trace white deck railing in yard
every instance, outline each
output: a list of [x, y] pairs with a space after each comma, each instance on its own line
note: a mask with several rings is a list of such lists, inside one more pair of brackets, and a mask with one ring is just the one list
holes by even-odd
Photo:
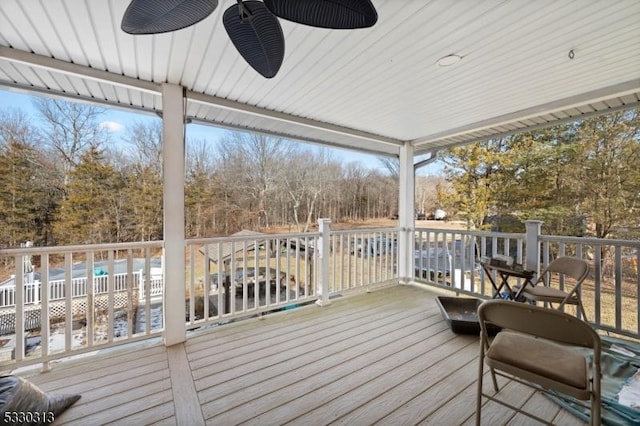
[[[489, 257], [499, 254], [512, 256], [517, 263], [523, 264], [529, 269], [539, 272], [558, 256], [574, 256], [587, 260], [591, 267], [591, 273], [582, 286], [582, 298], [587, 314], [587, 320], [600, 330], [640, 339], [640, 275], [637, 270], [640, 259], [640, 241], [618, 240], [540, 235], [538, 227], [532, 225], [527, 233], [520, 234], [421, 228], [415, 230], [414, 279], [420, 282], [472, 296], [488, 298], [493, 296], [493, 288], [477, 260], [483, 256]], [[557, 286], [563, 288], [565, 283], [561, 282]]]
[[[140, 289], [140, 283], [143, 282], [144, 270], [139, 270], [130, 277], [127, 273], [119, 273], [114, 274], [114, 292], [126, 292], [128, 288], [128, 281], [131, 277], [133, 284], [133, 288], [136, 290]], [[41, 302], [42, 290], [42, 284], [39, 280], [33, 282], [24, 284], [24, 305], [31, 305], [38, 304]], [[0, 308], [10, 307], [15, 306], [16, 291], [15, 284], [0, 285]], [[49, 281], [49, 301], [65, 300], [65, 279]], [[88, 277], [82, 277], [80, 278], [73, 278], [71, 284], [71, 293], [73, 298], [86, 297]], [[109, 277], [105, 275], [93, 277], [94, 282], [93, 291], [93, 295], [108, 294], [108, 289]], [[152, 277], [151, 284], [151, 293], [152, 297], [162, 296], [162, 278], [156, 279]], [[139, 294], [140, 300], [144, 300], [145, 294], [143, 285]]]

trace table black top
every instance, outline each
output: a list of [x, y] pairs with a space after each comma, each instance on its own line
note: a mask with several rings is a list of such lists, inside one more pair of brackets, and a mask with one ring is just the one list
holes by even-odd
[[523, 266], [519, 264], [515, 264], [511, 266], [508, 266], [492, 264], [488, 261], [481, 260], [480, 263], [485, 267], [505, 274], [511, 276], [521, 278], [531, 279], [535, 275], [535, 271], [526, 270]]

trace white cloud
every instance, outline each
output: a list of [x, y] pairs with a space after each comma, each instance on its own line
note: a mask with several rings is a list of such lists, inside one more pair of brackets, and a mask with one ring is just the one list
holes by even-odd
[[120, 123], [113, 121], [105, 121], [100, 124], [100, 127], [107, 130], [108, 131], [113, 133], [118, 132], [124, 130], [124, 126]]

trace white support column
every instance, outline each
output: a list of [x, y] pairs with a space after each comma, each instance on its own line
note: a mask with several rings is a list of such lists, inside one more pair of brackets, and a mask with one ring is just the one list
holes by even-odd
[[540, 262], [540, 245], [538, 239], [541, 233], [541, 226], [543, 222], [538, 220], [525, 220], [526, 234], [526, 241], [525, 239], [526, 248], [525, 269], [535, 271], [539, 274]]
[[170, 84], [162, 84], [163, 123], [163, 195], [164, 251], [163, 271], [164, 283], [163, 299], [164, 341], [166, 347], [186, 341], [185, 316], [186, 283], [185, 274], [185, 221], [184, 202], [185, 160], [184, 137], [184, 108], [183, 87]]
[[412, 144], [406, 143], [400, 148], [399, 193], [399, 224], [400, 230], [398, 238], [399, 242], [398, 265], [398, 272], [400, 283], [407, 284], [411, 282], [413, 277], [414, 249], [414, 215], [415, 193], [414, 151]]
[[321, 235], [319, 243], [320, 277], [320, 282], [317, 291], [320, 298], [315, 302], [320, 306], [325, 306], [330, 304], [329, 295], [329, 267], [330, 245], [330, 226], [331, 220], [327, 218], [322, 218], [318, 220], [319, 228]]

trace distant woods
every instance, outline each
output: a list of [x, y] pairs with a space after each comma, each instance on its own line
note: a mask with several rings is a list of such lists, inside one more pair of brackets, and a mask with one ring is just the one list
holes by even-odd
[[[16, 109], [0, 109], [0, 247], [15, 247], [28, 240], [39, 246], [155, 240], [162, 239], [162, 121], [137, 123], [117, 140], [104, 124], [105, 110], [99, 107], [53, 99], [39, 99], [34, 103], [39, 113], [33, 118]], [[294, 231], [306, 231], [321, 217], [329, 217], [336, 222], [393, 216], [397, 211], [397, 178], [357, 163], [343, 164], [333, 158], [328, 150], [311, 149], [303, 144], [264, 135], [228, 131], [223, 140], [187, 140], [185, 183], [186, 233], [189, 238], [231, 234], [242, 229], [263, 230], [272, 227], [282, 227]]]
[[[0, 109], [0, 247], [16, 247], [28, 240], [39, 246], [158, 240], [163, 238], [162, 169], [162, 133], [161, 120], [138, 122], [116, 138], [105, 122], [104, 108], [54, 99], [40, 99], [34, 102], [38, 113], [33, 118], [16, 109]], [[470, 228], [521, 232], [523, 219], [544, 220], [544, 233], [560, 235], [590, 235], [602, 238], [639, 239], [640, 179], [640, 114], [633, 110], [595, 117], [540, 130], [459, 147], [440, 153], [444, 177], [416, 177], [415, 212], [428, 216], [436, 209], [445, 209], [448, 217], [466, 220]], [[230, 131], [220, 140], [186, 140], [185, 208], [187, 237], [226, 236], [242, 229], [308, 231], [321, 216], [336, 222], [392, 217], [398, 213], [399, 165], [396, 158], [372, 159], [379, 167], [374, 170], [359, 163], [343, 163], [332, 157], [332, 152], [271, 136]]]

